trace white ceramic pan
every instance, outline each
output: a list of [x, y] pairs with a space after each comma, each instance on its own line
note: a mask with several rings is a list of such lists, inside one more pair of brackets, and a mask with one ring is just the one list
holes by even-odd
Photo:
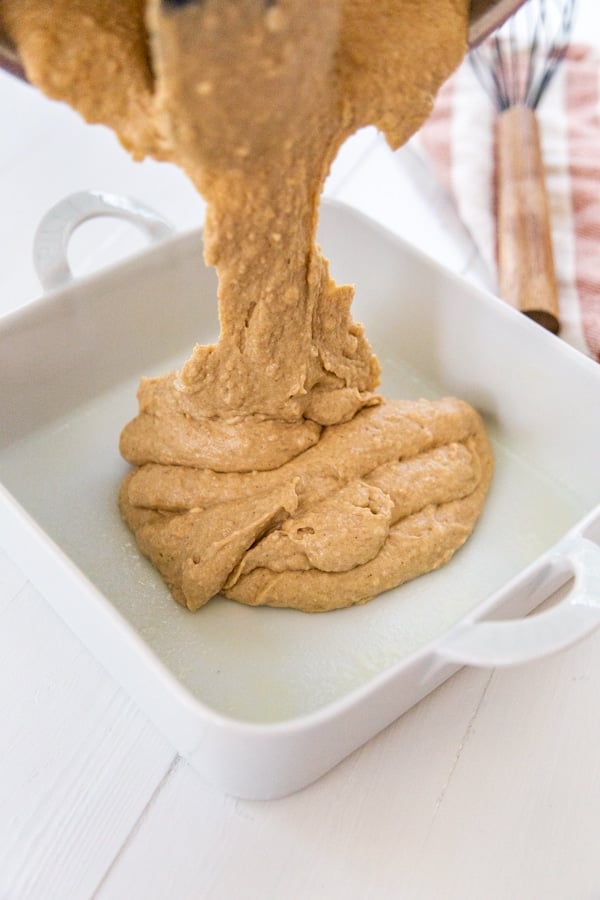
[[[201, 263], [201, 233], [169, 238], [126, 263], [56, 289], [0, 322], [0, 541], [65, 620], [200, 773], [233, 795], [257, 798], [277, 797], [307, 785], [380, 730], [464, 665], [499, 666], [534, 660], [574, 643], [600, 624], [600, 415], [600, 367], [491, 296], [479, 292], [360, 215], [340, 205], [323, 206], [320, 239], [337, 281], [356, 283], [355, 317], [363, 322], [382, 363], [386, 394], [409, 397], [455, 394], [474, 404], [484, 415], [495, 445], [497, 469], [489, 500], [474, 536], [445, 568], [389, 592], [365, 606], [314, 616], [286, 610], [248, 608], [217, 598], [195, 615], [175, 606], [155, 571], [139, 554], [115, 507], [118, 485], [127, 468], [117, 450], [120, 428], [136, 411], [135, 389], [140, 375], [164, 372], [186, 359], [194, 343], [212, 341], [217, 333], [214, 274]], [[35, 246], [43, 280], [53, 285], [69, 281], [64, 251], [70, 230], [89, 212], [86, 198], [76, 197], [46, 221]], [[558, 602], [538, 614], [522, 618], [558, 589]], [[161, 237], [161, 229], [146, 210], [143, 224], [153, 237]], [[114, 203], [95, 197], [95, 214], [113, 210]], [[135, 209], [119, 200], [115, 209], [135, 218]]]

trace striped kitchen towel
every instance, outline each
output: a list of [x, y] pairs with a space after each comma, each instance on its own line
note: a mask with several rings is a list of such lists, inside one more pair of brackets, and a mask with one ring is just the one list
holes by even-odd
[[[583, 352], [600, 361], [600, 55], [596, 49], [575, 45], [570, 47], [563, 63], [537, 109], [551, 216], [554, 253], [560, 300], [561, 337]], [[493, 128], [495, 109], [467, 60], [443, 87], [437, 98], [432, 114], [410, 145], [430, 162], [452, 197], [458, 213], [491, 272], [495, 273], [495, 228], [493, 172], [494, 160]]]

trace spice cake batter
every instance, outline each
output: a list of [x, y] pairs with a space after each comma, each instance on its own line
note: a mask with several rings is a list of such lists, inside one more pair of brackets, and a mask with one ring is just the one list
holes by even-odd
[[122, 486], [119, 506], [141, 549], [160, 571], [177, 601], [195, 610], [219, 592], [237, 601], [319, 611], [364, 602], [380, 592], [445, 563], [471, 533], [484, 501], [492, 471], [491, 449], [478, 414], [462, 401], [387, 401], [378, 394], [379, 366], [360, 326], [350, 318], [352, 288], [334, 284], [315, 240], [320, 192], [330, 165], [343, 141], [361, 126], [374, 123], [396, 148], [427, 118], [435, 91], [460, 61], [466, 49], [467, 0], [209, 0], [186, 3], [162, 0], [0, 0], [0, 17], [23, 57], [29, 79], [53, 97], [66, 100], [90, 121], [110, 125], [136, 159], [148, 155], [180, 164], [206, 199], [205, 258], [218, 272], [221, 333], [217, 345], [197, 346], [180, 371], [141, 381], [138, 416], [122, 430], [121, 453], [135, 467]]

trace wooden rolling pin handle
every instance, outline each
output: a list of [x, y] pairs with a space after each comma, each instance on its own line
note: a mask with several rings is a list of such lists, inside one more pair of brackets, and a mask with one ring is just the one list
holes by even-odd
[[503, 299], [555, 334], [559, 331], [558, 294], [553, 255], [549, 209], [544, 177], [538, 125], [534, 111], [526, 106], [517, 105], [504, 110], [497, 118], [496, 133], [497, 252], [500, 294]]

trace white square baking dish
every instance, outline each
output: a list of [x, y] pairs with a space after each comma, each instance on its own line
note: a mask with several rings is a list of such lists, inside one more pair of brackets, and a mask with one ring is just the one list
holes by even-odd
[[[462, 281], [358, 213], [338, 204], [323, 204], [319, 238], [337, 281], [356, 283], [355, 317], [362, 322], [383, 366], [383, 391], [392, 397], [459, 395], [482, 411], [494, 443], [496, 472], [489, 500], [474, 535], [446, 567], [385, 594], [365, 606], [312, 616], [290, 610], [249, 608], [218, 598], [194, 615], [176, 606], [153, 567], [141, 557], [116, 508], [117, 489], [127, 466], [118, 455], [119, 430], [136, 412], [135, 392], [140, 375], [163, 373], [185, 360], [195, 342], [210, 342], [217, 336], [215, 276], [201, 261], [201, 232], [168, 239], [121, 265], [61, 287], [0, 321], [0, 541], [64, 619], [200, 773], [233, 795], [257, 798], [278, 797], [309, 784], [464, 665], [508, 665], [540, 657], [575, 642], [600, 624], [600, 415], [600, 367], [497, 300]], [[64, 238], [59, 229], [39, 235], [36, 250], [48, 272]], [[536, 616], [521, 618], [563, 584], [560, 602]]]

